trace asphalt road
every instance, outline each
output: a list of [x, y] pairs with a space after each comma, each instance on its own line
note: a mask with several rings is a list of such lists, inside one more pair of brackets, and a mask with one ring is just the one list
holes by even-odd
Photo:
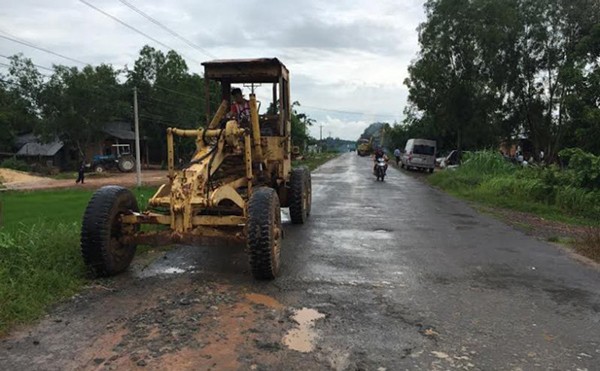
[[490, 217], [476, 213], [470, 206], [431, 188], [413, 176], [390, 168], [385, 182], [376, 182], [369, 159], [347, 154], [329, 162], [313, 173], [313, 210], [308, 223], [300, 227], [286, 224], [281, 278], [265, 283], [252, 281], [242, 247], [224, 244], [195, 247], [182, 246], [140, 258], [127, 274], [97, 283], [83, 294], [55, 308], [48, 317], [32, 327], [18, 330], [0, 343], [0, 369], [147, 369], [368, 370], [437, 369], [494, 370], [600, 370], [600, 271], [597, 266], [581, 263], [561, 248], [533, 239]]

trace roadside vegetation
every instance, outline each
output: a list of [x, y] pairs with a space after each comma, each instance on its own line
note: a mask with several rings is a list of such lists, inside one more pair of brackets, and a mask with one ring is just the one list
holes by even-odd
[[324, 152], [320, 153], [313, 153], [305, 155], [300, 159], [292, 161], [292, 167], [302, 166], [306, 166], [312, 171], [314, 170], [328, 161], [340, 155], [340, 153], [334, 152]]
[[560, 152], [560, 158], [563, 164], [562, 170], [556, 165], [523, 167], [512, 164], [496, 152], [485, 151], [466, 154], [462, 165], [454, 170], [438, 171], [428, 178], [430, 183], [456, 196], [487, 205], [536, 214], [542, 218], [570, 224], [587, 226], [587, 232], [577, 238], [576, 246], [584, 255], [600, 260], [600, 241], [598, 229], [598, 220], [600, 220], [600, 157], [584, 152], [579, 149], [566, 149]]
[[[1, 195], [2, 209], [2, 226], [0, 230], [0, 304], [0, 335], [12, 325], [29, 321], [40, 316], [48, 306], [77, 292], [86, 282], [86, 273], [79, 251], [79, 235], [83, 213], [93, 191], [89, 190], [59, 190], [61, 191], [6, 192]], [[140, 204], [144, 206], [154, 190], [150, 188], [141, 188], [134, 190]]]

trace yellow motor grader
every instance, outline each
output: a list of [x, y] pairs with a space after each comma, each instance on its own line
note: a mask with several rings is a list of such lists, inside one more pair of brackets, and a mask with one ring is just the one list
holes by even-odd
[[[202, 129], [190, 130], [167, 128], [168, 180], [149, 201], [146, 210], [140, 211], [132, 191], [119, 186], [106, 186], [95, 192], [88, 205], [83, 218], [81, 237], [81, 250], [84, 262], [98, 276], [109, 276], [124, 271], [131, 264], [137, 245], [198, 244], [212, 238], [231, 239], [246, 243], [251, 271], [255, 279], [273, 279], [278, 275], [283, 234], [280, 207], [289, 207], [291, 223], [303, 224], [311, 212], [311, 176], [307, 167], [291, 168], [291, 119], [289, 71], [277, 58], [247, 60], [219, 60], [204, 63], [206, 86], [207, 122]], [[251, 84], [253, 91], [249, 98], [250, 120], [229, 119], [227, 114], [230, 100], [232, 84]], [[181, 170], [175, 170], [174, 141], [175, 136], [195, 138], [196, 150], [189, 164]], [[272, 103], [267, 114], [260, 115], [254, 87], [258, 85], [272, 84]], [[209, 84], [210, 79], [221, 86], [221, 104], [211, 120]], [[141, 227], [154, 224], [155, 228]]]

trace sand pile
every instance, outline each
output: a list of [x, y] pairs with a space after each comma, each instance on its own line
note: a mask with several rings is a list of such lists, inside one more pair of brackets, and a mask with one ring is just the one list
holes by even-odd
[[0, 168], [0, 180], [5, 186], [14, 183], [21, 183], [42, 181], [47, 180], [47, 178], [31, 175], [25, 172], [13, 170], [12, 169]]

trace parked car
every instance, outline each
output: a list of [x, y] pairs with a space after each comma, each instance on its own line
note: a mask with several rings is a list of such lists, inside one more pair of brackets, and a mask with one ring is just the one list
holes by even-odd
[[406, 144], [405, 149], [401, 156], [401, 168], [412, 169], [426, 170], [433, 173], [435, 167], [436, 141], [424, 139], [409, 139]]
[[436, 165], [441, 168], [446, 168], [458, 166], [461, 163], [462, 159], [463, 152], [458, 150], [452, 150], [447, 156], [436, 159]]

